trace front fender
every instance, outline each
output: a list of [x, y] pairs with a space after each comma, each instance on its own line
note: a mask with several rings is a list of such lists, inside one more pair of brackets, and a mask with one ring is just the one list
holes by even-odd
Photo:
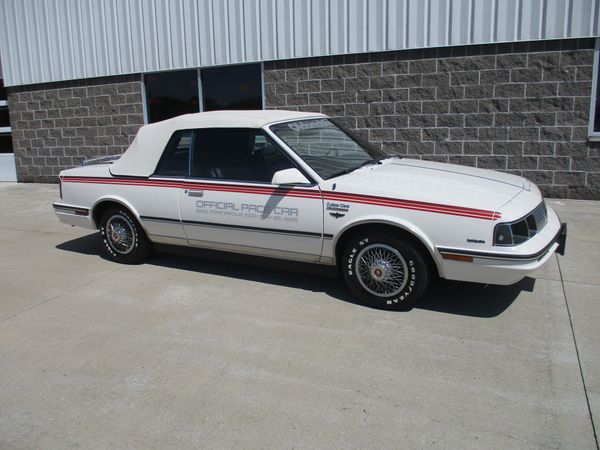
[[332, 241], [334, 264], [337, 264], [335, 250], [340, 239], [346, 231], [361, 225], [370, 224], [378, 224], [396, 227], [409, 233], [421, 242], [425, 246], [436, 265], [439, 275], [443, 278], [443, 266], [440, 255], [436, 250], [435, 246], [429, 237], [418, 227], [412, 223], [397, 217], [385, 215], [371, 215], [365, 216], [347, 223], [333, 236]]

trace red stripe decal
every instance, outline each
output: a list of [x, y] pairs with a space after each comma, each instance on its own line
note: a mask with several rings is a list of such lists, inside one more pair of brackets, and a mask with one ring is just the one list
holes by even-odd
[[256, 186], [243, 186], [230, 184], [206, 183], [186, 181], [152, 180], [146, 179], [75, 177], [63, 177], [63, 182], [68, 183], [105, 184], [136, 186], [207, 190], [218, 192], [224, 192], [283, 196], [300, 198], [319, 199], [373, 205], [450, 215], [487, 220], [496, 220], [502, 217], [500, 213], [494, 211], [424, 202], [366, 195], [327, 191], [319, 192], [318, 190], [277, 188]]
[[159, 187], [189, 189], [202, 189], [214, 191], [256, 194], [265, 195], [294, 196], [293, 197], [321, 198], [320, 192], [316, 190], [294, 189], [288, 189], [254, 186], [247, 186], [185, 182], [161, 180], [131, 179], [86, 178], [78, 177], [65, 177], [64, 182], [95, 184], [108, 184], [134, 186]]
[[329, 192], [323, 192], [323, 199], [330, 200], [379, 205], [405, 209], [418, 210], [455, 215], [493, 220], [500, 218], [501, 214], [493, 211], [431, 203], [381, 197], [352, 194]]

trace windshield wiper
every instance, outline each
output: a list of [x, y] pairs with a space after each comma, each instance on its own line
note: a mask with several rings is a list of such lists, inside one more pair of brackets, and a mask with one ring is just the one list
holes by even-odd
[[354, 167], [342, 170], [331, 175], [326, 179], [329, 179], [334, 178], [342, 175], [347, 174], [361, 167], [362, 166], [357, 166], [355, 167]]
[[341, 171], [335, 173], [328, 178], [329, 179], [343, 175], [354, 171], [360, 168], [365, 166], [382, 164], [382, 160], [392, 158], [395, 156], [385, 156], [383, 157], [376, 158], [369, 160], [365, 161], [359, 165], [351, 168], [345, 169]]
[[391, 156], [382, 156], [384, 157], [375, 158], [364, 162], [358, 167], [363, 167], [373, 165], [377, 165], [382, 164], [382, 162], [383, 160], [391, 158]]

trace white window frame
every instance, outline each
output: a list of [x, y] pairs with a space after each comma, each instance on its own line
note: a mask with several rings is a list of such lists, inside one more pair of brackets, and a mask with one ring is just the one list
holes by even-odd
[[593, 68], [592, 85], [590, 107], [589, 119], [588, 136], [589, 141], [600, 141], [600, 131], [594, 131], [595, 114], [596, 110], [597, 94], [597, 89], [599, 73], [600, 67], [599, 68], [600, 58], [600, 38], [597, 38], [595, 45]]
[[142, 98], [143, 110], [143, 121], [144, 125], [148, 124], [148, 116], [149, 118], [148, 111], [147, 102], [146, 85], [144, 77], [145, 73], [141, 73], [140, 75], [141, 89]]
[[[204, 102], [202, 84], [201, 74], [201, 70], [199, 67], [197, 70], [197, 86], [198, 90], [199, 108], [199, 112], [204, 112]], [[191, 156], [191, 152], [190, 150], [190, 154]], [[190, 168], [191, 170], [191, 165]]]

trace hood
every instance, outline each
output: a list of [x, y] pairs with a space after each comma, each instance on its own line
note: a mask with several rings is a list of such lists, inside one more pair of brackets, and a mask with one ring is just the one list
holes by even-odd
[[328, 181], [337, 184], [336, 189], [355, 193], [443, 204], [496, 211], [522, 191], [531, 189], [531, 183], [523, 178], [505, 173], [456, 165], [409, 159], [394, 159], [385, 160], [379, 165], [368, 166]]

